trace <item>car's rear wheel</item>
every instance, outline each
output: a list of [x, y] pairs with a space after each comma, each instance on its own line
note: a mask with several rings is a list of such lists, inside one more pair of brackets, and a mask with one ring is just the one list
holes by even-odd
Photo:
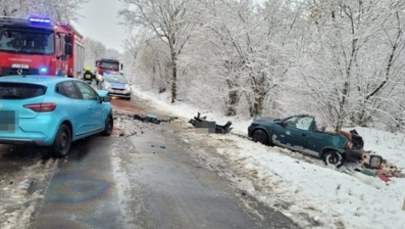
[[55, 157], [63, 157], [67, 155], [68, 154], [71, 147], [72, 139], [72, 132], [69, 126], [65, 124], [62, 124], [59, 128], [55, 137], [54, 143], [53, 143], [51, 147], [52, 153]]
[[270, 143], [268, 134], [263, 130], [262, 129], [258, 129], [253, 132], [253, 141], [258, 142], [259, 142], [265, 145], [269, 145]]
[[101, 134], [105, 136], [110, 136], [112, 134], [113, 130], [113, 117], [111, 114], [107, 116], [105, 123], [105, 128], [103, 132]]
[[343, 165], [344, 161], [343, 155], [337, 151], [333, 150], [331, 150], [324, 153], [323, 158], [324, 161], [326, 165], [334, 165], [332, 166], [341, 167], [339, 166]]

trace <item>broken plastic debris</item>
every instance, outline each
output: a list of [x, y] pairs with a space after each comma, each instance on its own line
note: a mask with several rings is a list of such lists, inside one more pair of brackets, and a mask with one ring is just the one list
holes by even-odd
[[207, 122], [206, 117], [200, 117], [200, 113], [198, 113], [197, 116], [194, 117], [194, 119], [189, 120], [189, 123], [193, 125], [196, 128], [207, 130], [208, 133], [219, 133], [224, 134], [229, 133], [232, 129], [231, 124], [232, 126], [232, 122], [228, 121], [225, 125], [219, 125], [214, 121], [208, 121]]

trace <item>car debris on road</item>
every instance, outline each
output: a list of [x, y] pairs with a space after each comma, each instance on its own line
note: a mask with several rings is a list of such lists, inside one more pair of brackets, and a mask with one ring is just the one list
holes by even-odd
[[149, 114], [145, 115], [135, 114], [133, 115], [133, 119], [138, 120], [144, 122], [146, 122], [156, 124], [160, 124], [162, 122], [170, 122], [179, 118], [175, 117], [171, 117], [168, 119], [163, 119], [159, 118], [155, 115]]
[[198, 111], [197, 116], [194, 116], [194, 118], [189, 120], [189, 123], [193, 125], [196, 128], [203, 128], [208, 130], [208, 133], [214, 133], [225, 134], [229, 133], [232, 129], [231, 124], [232, 126], [232, 122], [228, 121], [225, 125], [219, 125], [214, 121], [208, 121], [205, 116], [203, 117], [201, 117], [199, 112]]
[[380, 156], [371, 151], [365, 151], [368, 152], [364, 154], [364, 157], [359, 166], [359, 167], [354, 169], [355, 171], [360, 172], [366, 175], [379, 178], [387, 184], [391, 181], [391, 178], [405, 178], [405, 173], [403, 173], [401, 169], [398, 169], [397, 165], [391, 164], [393, 163], [388, 163], [386, 159], [384, 159]]

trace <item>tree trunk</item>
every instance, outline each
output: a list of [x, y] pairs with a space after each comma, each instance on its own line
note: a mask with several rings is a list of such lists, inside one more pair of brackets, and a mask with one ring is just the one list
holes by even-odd
[[177, 55], [174, 50], [172, 46], [171, 49], [171, 56], [172, 74], [172, 82], [171, 93], [172, 97], [171, 99], [171, 103], [175, 103], [177, 99]]
[[[346, 77], [339, 104], [339, 111], [337, 119], [336, 130], [340, 130], [343, 126], [344, 120], [346, 115], [346, 111], [347, 99], [349, 95], [350, 91], [350, 83], [353, 63], [356, 61], [355, 59], [357, 52], [357, 38], [353, 38], [352, 41], [351, 51], [350, 56], [349, 62], [346, 69]], [[353, 24], [352, 22], [352, 32], [353, 36], [355, 34]]]
[[171, 103], [175, 103], [175, 102], [177, 99], [177, 70], [176, 61], [173, 61], [172, 72], [172, 83], [171, 92], [172, 96]]
[[253, 103], [251, 104], [249, 109], [250, 113], [250, 117], [252, 117], [259, 116], [263, 114], [264, 106], [264, 102], [266, 97], [265, 94], [259, 94], [261, 95], [256, 95]]
[[237, 113], [237, 106], [239, 102], [239, 93], [237, 89], [232, 89], [234, 90], [230, 90], [228, 94], [228, 99], [226, 105], [227, 105], [227, 109], [225, 115], [228, 116], [235, 116]]
[[349, 83], [347, 80], [344, 84], [344, 87], [342, 92], [342, 96], [339, 103], [339, 108], [335, 130], [341, 130], [342, 126], [343, 126], [344, 118], [346, 112], [345, 111], [345, 107], [347, 102], [347, 98], [349, 87]]

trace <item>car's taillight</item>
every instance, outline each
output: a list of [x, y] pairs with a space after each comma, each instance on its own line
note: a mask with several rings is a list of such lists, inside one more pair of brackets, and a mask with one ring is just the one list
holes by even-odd
[[32, 110], [36, 112], [50, 112], [56, 109], [56, 104], [54, 103], [37, 103], [35, 104], [28, 104], [24, 105], [24, 107]]
[[354, 144], [350, 141], [348, 141], [345, 146], [346, 149], [352, 149], [353, 145]]

